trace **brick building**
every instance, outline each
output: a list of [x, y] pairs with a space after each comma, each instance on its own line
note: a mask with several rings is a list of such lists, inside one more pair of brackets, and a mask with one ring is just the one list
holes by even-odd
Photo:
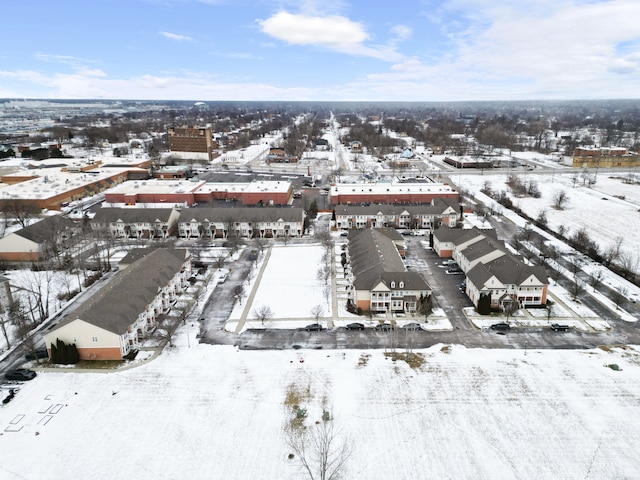
[[572, 166], [581, 168], [620, 167], [635, 167], [640, 166], [640, 155], [623, 147], [577, 147], [574, 152], [574, 156]]
[[185, 126], [181, 127], [172, 127], [168, 129], [168, 134], [171, 156], [183, 159], [203, 160], [208, 162], [213, 159], [213, 140], [211, 127], [196, 127]]

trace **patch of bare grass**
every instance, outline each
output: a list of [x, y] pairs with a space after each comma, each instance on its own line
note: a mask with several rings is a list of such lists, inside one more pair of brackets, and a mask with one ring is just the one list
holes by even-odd
[[425, 362], [425, 358], [421, 353], [407, 352], [385, 352], [385, 357], [390, 358], [394, 362], [399, 361], [403, 361], [407, 363], [412, 369], [421, 369]]

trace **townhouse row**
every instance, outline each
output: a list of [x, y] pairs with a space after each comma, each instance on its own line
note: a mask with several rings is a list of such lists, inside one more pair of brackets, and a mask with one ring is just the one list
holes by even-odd
[[466, 293], [477, 309], [482, 297], [489, 296], [491, 309], [504, 309], [515, 301], [519, 307], [544, 306], [547, 301], [548, 279], [545, 267], [528, 265], [521, 257], [510, 253], [503, 241], [497, 240], [494, 230], [481, 230], [476, 228], [464, 230], [441, 227], [433, 232], [433, 250], [442, 258], [452, 258], [459, 266], [466, 276]]

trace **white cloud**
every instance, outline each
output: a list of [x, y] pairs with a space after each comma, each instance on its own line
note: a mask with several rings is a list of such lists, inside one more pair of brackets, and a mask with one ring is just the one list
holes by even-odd
[[296, 14], [281, 11], [265, 20], [259, 20], [262, 31], [266, 34], [293, 45], [303, 45], [318, 46], [342, 53], [351, 55], [371, 57], [386, 61], [399, 61], [402, 57], [393, 46], [378, 45], [368, 46], [363, 43], [370, 38], [362, 25], [345, 17], [335, 15], [322, 17]]
[[405, 25], [396, 25], [391, 28], [392, 35], [393, 33], [395, 37], [393, 40], [394, 43], [402, 41], [409, 39], [412, 35], [412, 29]]
[[303, 45], [322, 45], [333, 47], [342, 44], [359, 44], [368, 38], [366, 33], [360, 24], [351, 21], [345, 17], [337, 16], [322, 17], [302, 15], [295, 15], [282, 11], [265, 20], [259, 22], [264, 33], [289, 43]]
[[173, 33], [164, 31], [160, 31], [159, 34], [169, 39], [179, 41], [191, 41], [192, 39], [191, 37], [183, 35]]

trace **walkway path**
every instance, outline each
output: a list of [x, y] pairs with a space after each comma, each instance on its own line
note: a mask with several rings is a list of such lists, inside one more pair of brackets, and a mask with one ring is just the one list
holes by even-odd
[[256, 279], [255, 279], [251, 293], [245, 301], [245, 306], [236, 327], [235, 333], [238, 334], [242, 332], [253, 303], [254, 298], [259, 286], [270, 257], [272, 247], [269, 247], [262, 262], [260, 270]]

